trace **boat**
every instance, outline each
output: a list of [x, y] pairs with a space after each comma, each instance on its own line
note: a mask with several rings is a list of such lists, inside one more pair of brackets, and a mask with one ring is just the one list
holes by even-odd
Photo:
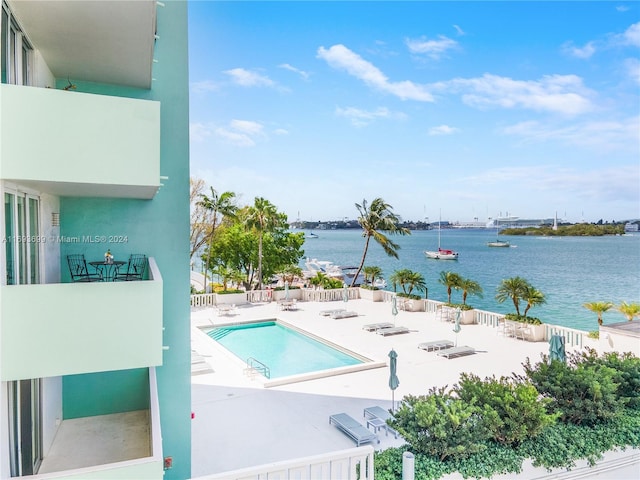
[[495, 241], [487, 242], [487, 246], [490, 247], [511, 247], [510, 242], [497, 239]]
[[438, 247], [437, 251], [426, 251], [424, 252], [427, 257], [428, 258], [440, 260], [458, 260], [458, 253], [453, 250], [441, 248], [441, 217], [438, 223]]
[[[318, 260], [314, 258], [307, 258], [305, 264], [306, 270], [303, 271], [303, 277], [307, 279], [315, 277], [318, 273], [322, 273], [328, 277], [340, 279], [345, 283], [350, 286], [358, 268], [354, 266], [339, 266], [330, 261]], [[358, 286], [364, 283], [364, 277], [362, 271], [358, 276], [354, 286]]]
[[510, 242], [498, 239], [499, 225], [497, 221], [496, 222], [496, 240], [494, 241], [487, 242], [487, 246], [490, 247], [502, 247], [506, 248], [511, 247]]
[[318, 235], [317, 235], [312, 232], [309, 232], [305, 234], [305, 239], [310, 239], [319, 238]]

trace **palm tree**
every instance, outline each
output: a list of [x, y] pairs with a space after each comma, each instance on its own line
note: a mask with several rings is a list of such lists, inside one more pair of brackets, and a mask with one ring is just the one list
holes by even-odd
[[438, 281], [447, 288], [448, 299], [447, 303], [451, 304], [451, 296], [453, 288], [458, 288], [463, 278], [458, 274], [454, 272], [446, 271], [441, 271]]
[[400, 220], [398, 216], [392, 212], [393, 207], [388, 204], [381, 198], [375, 198], [370, 204], [364, 199], [361, 205], [356, 203], [355, 205], [359, 212], [358, 221], [363, 230], [362, 235], [366, 238], [364, 250], [360, 264], [352, 281], [351, 288], [355, 285], [357, 279], [363, 267], [366, 257], [371, 237], [380, 245], [388, 256], [398, 258], [397, 250], [401, 248], [381, 232], [387, 232], [390, 234], [409, 235], [410, 231], [406, 228], [400, 227], [398, 224]]
[[[221, 220], [225, 217], [234, 218], [238, 209], [234, 202], [236, 193], [227, 191], [220, 194], [212, 187], [210, 187], [211, 193], [211, 197], [204, 194], [199, 194], [200, 199], [196, 204], [211, 213], [211, 225], [208, 233], [209, 247], [209, 252], [211, 252], [216, 227]], [[206, 292], [207, 281], [206, 277], [207, 271], [205, 267], [205, 290]], [[210, 260], [207, 256], [207, 267], [209, 267]]]
[[421, 291], [426, 291], [427, 287], [424, 276], [418, 272], [410, 271], [407, 276], [405, 280], [407, 282], [408, 288], [407, 293], [410, 295], [414, 289]]
[[459, 283], [458, 287], [462, 292], [462, 296], [463, 304], [466, 305], [466, 299], [469, 294], [478, 296], [482, 298], [482, 294], [483, 290], [479, 283], [475, 281], [470, 279], [462, 278]]
[[507, 298], [511, 299], [515, 307], [517, 316], [520, 317], [519, 302], [526, 294], [527, 290], [531, 287], [529, 283], [526, 279], [525, 279], [518, 276], [502, 280], [497, 289], [496, 299], [499, 303], [503, 303]]
[[269, 201], [261, 197], [256, 197], [253, 206], [249, 207], [248, 211], [248, 215], [245, 221], [247, 227], [256, 231], [258, 235], [258, 289], [262, 290], [263, 281], [262, 274], [263, 246], [263, 238], [264, 234], [275, 227], [279, 222], [279, 217], [276, 207]]
[[618, 308], [618, 309], [629, 321], [633, 321], [635, 317], [640, 315], [640, 303], [632, 303], [622, 302]]
[[525, 294], [523, 295], [522, 299], [527, 302], [527, 305], [524, 312], [525, 319], [530, 308], [534, 306], [539, 305], [546, 303], [546, 299], [544, 294], [542, 292], [531, 286], [529, 286], [526, 290]]
[[382, 274], [382, 269], [377, 266], [364, 266], [363, 269], [365, 280], [365, 284], [370, 283], [371, 286], [374, 286], [376, 278], [379, 278]]
[[598, 324], [603, 326], [602, 314], [607, 311], [613, 307], [613, 303], [609, 302], [604, 302], [590, 302], [583, 304], [583, 308], [584, 307], [597, 314], [598, 318]]

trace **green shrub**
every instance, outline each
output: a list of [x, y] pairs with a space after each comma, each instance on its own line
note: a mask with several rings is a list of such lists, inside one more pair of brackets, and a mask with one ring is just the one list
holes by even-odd
[[461, 400], [446, 392], [445, 388], [432, 388], [427, 396], [414, 396], [410, 395], [403, 398], [401, 405], [390, 422], [391, 427], [398, 431], [411, 447], [412, 451], [436, 457], [441, 461], [450, 458], [463, 458], [486, 448], [485, 442], [490, 436], [490, 431], [479, 407]]
[[543, 361], [532, 367], [528, 358], [523, 365], [526, 375], [539, 392], [545, 397], [551, 399], [550, 407], [553, 412], [559, 413], [561, 421], [581, 425], [592, 425], [605, 420], [611, 419], [627, 403], [617, 394], [619, 374], [612, 368], [600, 363], [582, 362], [580, 354], [568, 352], [567, 357], [567, 363], [555, 361], [547, 363], [547, 357], [543, 355]]
[[532, 384], [515, 378], [487, 378], [483, 381], [476, 375], [464, 373], [460, 376], [459, 384], [453, 388], [460, 399], [471, 404], [482, 406], [485, 419], [491, 431], [491, 436], [496, 442], [507, 445], [518, 445], [525, 439], [538, 435], [545, 427], [555, 422], [558, 414], [548, 414], [546, 406], [552, 401], [548, 399], [540, 400], [538, 392]]
[[617, 394], [620, 399], [630, 408], [640, 408], [640, 359], [629, 352], [624, 353], [614, 352], [603, 353], [600, 357], [594, 349], [588, 349], [580, 353], [580, 362], [585, 365], [591, 365], [596, 366], [600, 365], [612, 368], [615, 372], [615, 381], [618, 385]]
[[421, 296], [414, 294], [409, 294], [401, 292], [399, 292], [395, 295], [398, 297], [406, 298], [416, 300], [421, 300], [422, 298]]
[[245, 291], [236, 289], [227, 289], [229, 290], [224, 290], [216, 291], [216, 294], [222, 295], [229, 294], [241, 293], [245, 293]]
[[514, 313], [509, 313], [504, 315], [507, 320], [509, 320], [527, 324], [536, 325], [540, 325], [542, 324], [541, 320], [535, 317], [526, 317], [522, 315], [518, 315]]
[[[285, 287], [283, 286], [279, 286], [272, 289], [275, 291], [284, 291], [285, 289]], [[288, 286], [288, 289], [291, 290], [296, 290], [301, 288], [298, 286]]]
[[599, 331], [592, 331], [588, 332], [588, 337], [594, 339], [599, 339]]
[[466, 304], [459, 304], [449, 303], [445, 303], [446, 306], [452, 308], [456, 309], [458, 308], [462, 311], [474, 310], [472, 309], [474, 308], [470, 305]]
[[359, 288], [370, 290], [380, 290], [380, 288], [369, 284], [363, 284], [359, 286], [361, 287]]

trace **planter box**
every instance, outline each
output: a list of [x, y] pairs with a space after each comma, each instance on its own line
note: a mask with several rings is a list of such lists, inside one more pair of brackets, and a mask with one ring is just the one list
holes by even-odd
[[472, 310], [462, 310], [461, 312], [460, 323], [464, 325], [476, 324], [475, 323], [475, 312], [472, 308]]
[[375, 302], [382, 302], [384, 299], [384, 290], [373, 290], [369, 289], [359, 288], [359, 298], [369, 300]]
[[402, 305], [402, 309], [406, 311], [417, 312], [426, 312], [426, 304], [425, 300], [420, 299], [422, 300], [406, 299], [398, 296], [399, 305]]
[[247, 294], [243, 292], [244, 293], [236, 293], [224, 294], [216, 293], [216, 304], [234, 304], [236, 305], [249, 303], [247, 301]]
[[535, 325], [515, 322], [517, 326], [522, 328], [526, 328], [527, 330], [524, 335], [524, 340], [532, 342], [536, 342], [545, 341], [545, 324]]
[[[302, 300], [302, 289], [289, 289], [288, 294], [288, 298], [292, 300], [294, 299], [298, 300]], [[274, 290], [272, 293], [272, 300], [276, 301], [285, 299], [285, 290]]]

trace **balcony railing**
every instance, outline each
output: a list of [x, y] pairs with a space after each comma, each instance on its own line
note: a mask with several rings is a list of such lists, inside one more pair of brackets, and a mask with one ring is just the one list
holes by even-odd
[[1, 286], [0, 293], [0, 379], [5, 381], [112, 370], [120, 370], [161, 365], [162, 359], [163, 287], [162, 278], [154, 259], [149, 257], [149, 281], [77, 283]]
[[155, 195], [160, 185], [160, 102], [4, 84], [0, 86], [2, 125], [0, 132], [0, 179], [13, 181], [53, 195], [150, 199]]

